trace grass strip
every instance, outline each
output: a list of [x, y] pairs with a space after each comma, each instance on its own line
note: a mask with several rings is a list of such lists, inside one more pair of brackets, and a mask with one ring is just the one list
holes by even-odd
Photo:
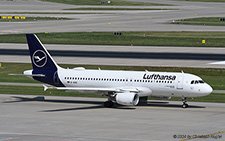
[[[84, 67], [87, 69], [96, 69], [96, 71], [99, 67], [103, 70], [123, 70], [142, 71], [146, 70], [150, 71], [169, 72], [181, 72], [182, 69], [185, 73], [189, 73], [197, 75], [202, 78], [205, 82], [209, 84], [216, 90], [224, 90], [225, 88], [225, 69], [213, 68], [188, 68], [168, 67], [161, 67], [141, 66], [109, 66], [97, 65], [99, 66], [93, 65], [72, 65], [62, 64], [61, 67], [66, 68]], [[32, 69], [32, 65], [31, 64], [21, 63], [2, 63], [2, 69], [0, 69], [0, 82], [8, 82], [29, 83], [38, 83], [38, 82], [32, 79], [28, 78], [24, 76], [13, 76], [7, 75], [11, 73], [16, 74], [20, 74], [24, 71], [27, 70]]]
[[[49, 34], [41, 33], [37, 33], [37, 35], [44, 44], [60, 44], [95, 45], [119, 45], [132, 46], [130, 45], [139, 46], [169, 46], [202, 47], [225, 47], [225, 32], [122, 32], [122, 35], [114, 35], [113, 32], [75, 32], [73, 33], [47, 33]], [[26, 39], [25, 34], [11, 34], [7, 35], [0, 35], [0, 43], [27, 43]], [[206, 43], [202, 44], [202, 40], [206, 40]]]
[[195, 18], [185, 19], [177, 20], [174, 22], [171, 23], [174, 24], [181, 24], [196, 25], [203, 25], [218, 26], [225, 26], [225, 21], [220, 21], [220, 17], [203, 17], [201, 18]]
[[[139, 2], [135, 2], [119, 0], [111, 0], [111, 3], [108, 3], [108, 0], [43, 0], [41, 1], [49, 2], [60, 3], [72, 5], [108, 5], [121, 6], [170, 6], [167, 4], [163, 4], [151, 3]], [[103, 4], [102, 3], [102, 2], [106, 2]]]
[[51, 90], [44, 91], [43, 87], [39, 87], [25, 86], [6, 86], [0, 85], [0, 94], [15, 94], [32, 95], [38, 95], [55, 96], [68, 96], [85, 97], [104, 97], [99, 94], [87, 94], [75, 92], [66, 92], [63, 90], [49, 89]]
[[[58, 90], [52, 89], [45, 91], [44, 91], [42, 87], [21, 86], [6, 86], [0, 85], [0, 94], [15, 94], [32, 95], [37, 95], [54, 96], [64, 96], [81, 97], [93, 97], [104, 98], [108, 98], [105, 96], [103, 96], [99, 94], [92, 94], [73, 92], [66, 92], [63, 90]], [[212, 102], [225, 103], [225, 94], [211, 94], [209, 95], [204, 97], [194, 98], [190, 98], [186, 99], [189, 101], [202, 102]], [[172, 98], [168, 101], [181, 101], [181, 98]], [[148, 99], [150, 100], [154, 100], [154, 98], [149, 97]]]
[[[187, 101], [200, 102], [214, 102], [221, 103], [225, 103], [225, 99], [223, 98], [225, 98], [225, 94], [217, 94], [213, 93], [207, 96], [194, 98], [188, 98]], [[181, 101], [181, 98], [172, 98], [169, 100], [174, 101]]]

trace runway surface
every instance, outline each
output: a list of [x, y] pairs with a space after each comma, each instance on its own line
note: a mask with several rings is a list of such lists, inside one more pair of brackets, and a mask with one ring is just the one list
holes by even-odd
[[[27, 16], [42, 16], [64, 17], [71, 18], [74, 20], [54, 21], [41, 21], [19, 22], [0, 22], [0, 34], [21, 33], [53, 32], [79, 32], [83, 31], [87, 32], [96, 31], [225, 31], [225, 27], [224, 29], [223, 26], [213, 26], [183, 25], [179, 25], [169, 24], [171, 21], [179, 19], [201, 17], [225, 17], [224, 9], [225, 3], [214, 3], [192, 2], [179, 1], [165, 0], [140, 0], [138, 1], [157, 3], [167, 4], [171, 4], [174, 6], [145, 6], [144, 8], [169, 9], [177, 9], [175, 10], [116, 10], [95, 10], [97, 11], [89, 10], [64, 10], [62, 9], [85, 7], [102, 7], [100, 6], [80, 6], [60, 4], [51, 3], [34, 0], [18, 0], [12, 1], [2, 0], [0, 7], [0, 12], [41, 12], [44, 14], [20, 14]], [[143, 8], [139, 6], [119, 6], [117, 7], [134, 8]], [[70, 13], [74, 12], [78, 14], [64, 14], [66, 13]], [[54, 12], [58, 14], [48, 14], [50, 12]], [[79, 14], [81, 13], [90, 13], [88, 14]], [[110, 6], [114, 8], [117, 6]], [[102, 14], [95, 14], [100, 13]]]
[[[0, 22], [0, 34], [25, 33], [48, 32], [76, 32], [83, 31], [87, 32], [96, 31], [225, 31], [224, 26], [206, 26], [180, 25], [168, 24], [172, 21], [178, 19], [200, 17], [225, 17], [224, 9], [225, 3], [212, 3], [192, 2], [165, 0], [140, 0], [138, 1], [146, 2], [167, 4], [171, 4], [173, 6], [107, 6], [105, 7], [133, 8], [174, 9], [172, 10], [101, 10], [97, 11], [89, 10], [64, 10], [62, 9], [85, 7], [103, 7], [101, 6], [81, 6], [61, 4], [45, 2], [34, 0], [20, 0], [12, 1], [2, 0], [0, 6], [0, 12], [40, 12], [37, 14], [20, 14], [26, 16], [37, 16], [64, 17], [71, 18], [74, 20], [56, 21], [40, 21], [18, 22]], [[61, 47], [67, 55], [63, 55], [58, 51], [52, 51], [52, 54], [56, 62], [66, 64], [80, 64], [103, 65], [121, 65], [144, 66], [194, 67], [215, 68], [225, 68], [225, 64], [223, 55], [225, 52], [220, 48], [206, 48], [202, 49], [171, 47], [135, 47], [95, 46], [74, 46], [68, 49], [69, 46], [63, 45], [55, 45], [58, 46], [49, 50], [56, 50]], [[15, 48], [21, 45], [0, 44], [1, 48], [0, 62], [30, 62], [29, 58], [26, 54], [26, 45], [22, 48]], [[2, 53], [7, 49], [12, 49], [11, 51], [18, 52], [15, 54]], [[19, 50], [17, 49], [24, 49], [21, 56], [18, 56]]]
[[[225, 63], [214, 64], [225, 60], [225, 48], [218, 48], [209, 47], [205, 48], [197, 47], [165, 47], [143, 46], [121, 46], [87, 45], [53, 45], [45, 44], [46, 47], [57, 63], [64, 64], [79, 64], [102, 65], [116, 65], [139, 66], [158, 66], [181, 67], [189, 67], [212, 68], [225, 68]], [[9, 62], [30, 63], [30, 59], [27, 44], [0, 44], [0, 58], [1, 62]]]
[[[160, 53], [154, 53], [136, 52], [137, 53], [131, 52], [119, 52], [99, 51], [63, 51], [49, 50], [53, 56], [72, 57], [84, 57], [97, 58], [95, 57], [102, 58], [131, 58], [136, 59], [134, 58], [143, 59], [162, 59], [187, 60], [221, 60], [221, 61], [225, 60], [225, 55], [223, 54], [209, 54], [185, 53]], [[19, 55], [17, 56], [24, 55], [29, 55], [29, 51], [28, 50], [12, 49], [0, 49], [0, 55]]]
[[[206, 141], [219, 140], [224, 140], [225, 136], [225, 104], [221, 103], [211, 103], [189, 102], [190, 107], [186, 109], [181, 108], [182, 102], [166, 101], [149, 101], [147, 106], [130, 107], [122, 106], [117, 106], [113, 108], [104, 108], [103, 103], [107, 98], [56, 97], [52, 96], [32, 96], [20, 95], [0, 94], [0, 141], [84, 141], [147, 141], [151, 140], [156, 141], [161, 141], [202, 140]], [[72, 18], [72, 20], [58, 21], [41, 21], [19, 22], [0, 22], [0, 34], [25, 33], [50, 32], [78, 32], [83, 31], [87, 32], [96, 31], [225, 31], [224, 26], [209, 26], [175, 25], [169, 23], [177, 19], [201, 17], [225, 17], [224, 9], [225, 3], [211, 3], [191, 2], [164, 0], [138, 0], [140, 1], [167, 4], [171, 4], [174, 6], [146, 6], [145, 8], [157, 8], [178, 9], [176, 10], [135, 10], [123, 11], [119, 10], [113, 11], [91, 11], [78, 10], [68, 11], [63, 9], [81, 7], [100, 7], [98, 6], [77, 6], [44, 2], [33, 0], [0, 0], [0, 9], [1, 15], [13, 15], [6, 12], [41, 12], [44, 14], [17, 14], [15, 15], [34, 16], [63, 17]], [[160, 66], [225, 68], [225, 62], [212, 64], [219, 61], [223, 61], [225, 52], [224, 48], [196, 48], [174, 47], [136, 47], [114, 46], [91, 46], [69, 45], [45, 45], [49, 49], [57, 63], [72, 64], [119, 65], [148, 66]], [[27, 44], [0, 44], [0, 62], [17, 62], [30, 63], [30, 59], [26, 52], [27, 48]], [[70, 53], [70, 56], [60, 55], [59, 53], [63, 47], [64, 53]], [[121, 6], [128, 8], [138, 8], [135, 6]], [[206, 138], [200, 138], [201, 135], [210, 135]], [[95, 56], [90, 57], [92, 51], [95, 52]], [[31, 84], [31, 86], [39, 86], [39, 84]], [[7, 49], [10, 53], [3, 53]], [[12, 51], [16, 51], [17, 53], [13, 55]], [[19, 56], [18, 51], [23, 51]], [[133, 55], [139, 53], [139, 57]], [[78, 57], [80, 52], [83, 56]], [[168, 53], [165, 56], [161, 53]], [[144, 55], [146, 58], [139, 58]], [[57, 14], [47, 14], [53, 12]], [[68, 14], [72, 12], [77, 14]], [[104, 53], [108, 53], [107, 57]], [[172, 58], [176, 56], [176, 60]]]
[[[101, 141], [105, 140], [114, 141], [147, 141], [151, 140], [158, 141], [164, 141], [165, 139], [169, 141], [179, 141], [191, 137], [216, 133], [217, 140], [224, 140], [225, 136], [224, 132], [218, 133], [220, 131], [225, 131], [224, 121], [225, 111], [225, 104], [213, 103], [209, 103], [189, 102], [190, 108], [184, 109], [181, 108], [181, 102], [153, 101], [149, 101], [147, 106], [130, 107], [124, 106], [117, 106], [113, 108], [104, 108], [102, 103], [107, 99], [103, 98], [91, 98], [69, 97], [65, 97], [45, 96], [45, 100], [41, 96], [9, 95], [1, 94], [0, 97], [0, 140], [7, 141], [28, 141], [32, 140], [43, 141], [49, 140], [60, 141], [79, 141], [83, 140], [88, 141]], [[210, 136], [209, 138], [203, 139], [188, 139], [191, 140], [198, 140], [211, 141], [216, 139]]]

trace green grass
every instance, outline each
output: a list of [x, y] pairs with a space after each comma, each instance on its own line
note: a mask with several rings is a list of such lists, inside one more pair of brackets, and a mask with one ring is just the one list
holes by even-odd
[[[51, 33], [47, 34], [43, 33], [37, 33], [37, 35], [44, 44], [66, 44], [101, 45], [122, 45], [129, 46], [132, 44], [135, 46], [176, 46], [199, 47], [225, 47], [225, 32], [123, 32], [123, 35], [113, 35], [113, 32], [76, 32], [74, 33]], [[26, 43], [25, 34], [10, 34], [8, 35], [0, 35], [0, 43]], [[206, 40], [206, 44], [202, 44], [202, 39]]]
[[[87, 69], [98, 69], [99, 66], [102, 70], [125, 70], [142, 71], [147, 70], [152, 71], [171, 72], [181, 72], [182, 69], [185, 73], [189, 73], [194, 74], [200, 76], [203, 80], [209, 84], [216, 90], [224, 90], [225, 88], [225, 69], [203, 68], [183, 68], [163, 67], [153, 67], [145, 66], [147, 67], [135, 66], [105, 66], [85, 65], [68, 65], [62, 64], [64, 65], [59, 65], [64, 68], [70, 67], [68, 68], [80, 67], [84, 67]], [[7, 75], [11, 73], [16, 74], [20, 74], [24, 71], [26, 70], [33, 69], [32, 68], [31, 64], [15, 63], [2, 63], [2, 67], [4, 67], [4, 69], [0, 69], [0, 82], [11, 82], [30, 83], [37, 83], [37, 81], [31, 79], [24, 76], [13, 76]]]
[[[54, 96], [65, 96], [82, 97], [93, 97], [104, 98], [108, 98], [105, 96], [103, 96], [99, 94], [92, 94], [73, 92], [66, 92], [62, 90], [51, 89], [46, 91], [43, 90], [43, 87], [22, 86], [4, 86], [0, 85], [0, 94], [15, 94], [32, 95], [37, 95]], [[190, 98], [186, 99], [189, 101], [202, 102], [214, 102], [225, 103], [225, 94], [211, 94], [209, 95], [204, 97], [194, 98]], [[168, 101], [181, 101], [181, 98], [172, 98]], [[154, 98], [149, 97], [149, 100], [154, 100]]]
[[225, 21], [220, 21], [220, 17], [204, 17], [202, 18], [198, 18], [184, 19], [178, 20], [174, 22], [171, 23], [174, 24], [182, 24], [197, 25], [204, 25], [219, 26], [225, 26]]
[[[202, 102], [214, 102], [221, 103], [225, 103], [225, 94], [215, 94], [213, 93], [207, 96], [195, 98], [188, 98], [187, 101]], [[181, 98], [172, 98], [169, 100], [174, 101], [181, 101]]]
[[[182, 69], [185, 73], [189, 73], [194, 74], [199, 76], [204, 79], [203, 80], [209, 84], [215, 89], [219, 90], [224, 90], [225, 88], [225, 69], [201, 68], [183, 68], [161, 67], [146, 67], [124, 66], [105, 66], [83, 65], [67, 65], [63, 64], [65, 65], [59, 65], [65, 68], [67, 67], [72, 68], [81, 66], [86, 68], [89, 69], [96, 69], [99, 67], [103, 70], [127, 70], [140, 71], [147, 70], [151, 71], [172, 72], [181, 72]], [[50, 89], [46, 91], [43, 91], [43, 87], [20, 86], [6, 86], [0, 85], [0, 94], [16, 94], [35, 95], [39, 95], [62, 96], [66, 96], [89, 97], [105, 97], [98, 94], [85, 94], [76, 92], [72, 92], [68, 93], [62, 90]], [[7, 74], [11, 73], [16, 73], [20, 74], [25, 70], [31, 69], [32, 68], [31, 64], [19, 63], [2, 63], [2, 67], [4, 67], [0, 69], [0, 82], [6, 82], [35, 83], [39, 83], [36, 81], [31, 79], [24, 76], [11, 76]], [[211, 94], [208, 96], [197, 98], [189, 98], [188, 101], [209, 102], [221, 102], [225, 103], [225, 94]], [[178, 98], [172, 98], [170, 100], [174, 101], [179, 101], [182, 99]], [[152, 97], [148, 99], [152, 100]]]
[[69, 96], [86, 97], [104, 97], [99, 94], [87, 94], [75, 92], [66, 92], [63, 90], [59, 90], [53, 89], [45, 91], [44, 91], [43, 87], [21, 86], [6, 86], [0, 85], [0, 94], [15, 94], [32, 95], [41, 95], [58, 96]]
[[0, 82], [9, 82], [26, 83], [38, 83], [38, 82], [34, 80], [24, 76], [17, 76], [7, 75], [10, 74], [22, 74], [23, 72], [23, 71], [27, 70], [32, 69], [32, 65], [31, 64], [21, 63], [2, 63], [2, 68], [0, 70]]
[[20, 22], [31, 21], [35, 21], [46, 20], [44, 21], [49, 20], [70, 20], [70, 18], [66, 18], [60, 17], [59, 18], [53, 17], [26, 17], [26, 19], [0, 19], [0, 22]]
[[107, 0], [43, 0], [41, 1], [51, 2], [60, 3], [72, 5], [107, 5], [122, 6], [168, 6], [167, 4], [163, 4], [151, 3], [138, 2], [134, 2], [119, 0], [110, 0], [113, 2], [111, 3], [101, 4], [102, 1], [109, 1]]

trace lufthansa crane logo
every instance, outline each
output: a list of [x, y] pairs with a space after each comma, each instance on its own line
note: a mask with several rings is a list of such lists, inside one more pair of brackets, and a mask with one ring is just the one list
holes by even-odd
[[47, 56], [45, 52], [41, 50], [36, 50], [33, 55], [32, 57], [33, 63], [36, 65], [34, 66], [41, 67], [45, 66], [45, 65], [47, 61]]

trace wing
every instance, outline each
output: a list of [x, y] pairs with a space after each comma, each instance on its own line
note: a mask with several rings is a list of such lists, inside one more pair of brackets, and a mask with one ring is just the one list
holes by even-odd
[[45, 85], [43, 85], [44, 87], [44, 91], [46, 91], [48, 89], [52, 89], [65, 90], [80, 91], [90, 91], [105, 92], [122, 92], [127, 91], [137, 93], [140, 91], [136, 88], [98, 88], [94, 87], [96, 88], [86, 87], [49, 87]]

